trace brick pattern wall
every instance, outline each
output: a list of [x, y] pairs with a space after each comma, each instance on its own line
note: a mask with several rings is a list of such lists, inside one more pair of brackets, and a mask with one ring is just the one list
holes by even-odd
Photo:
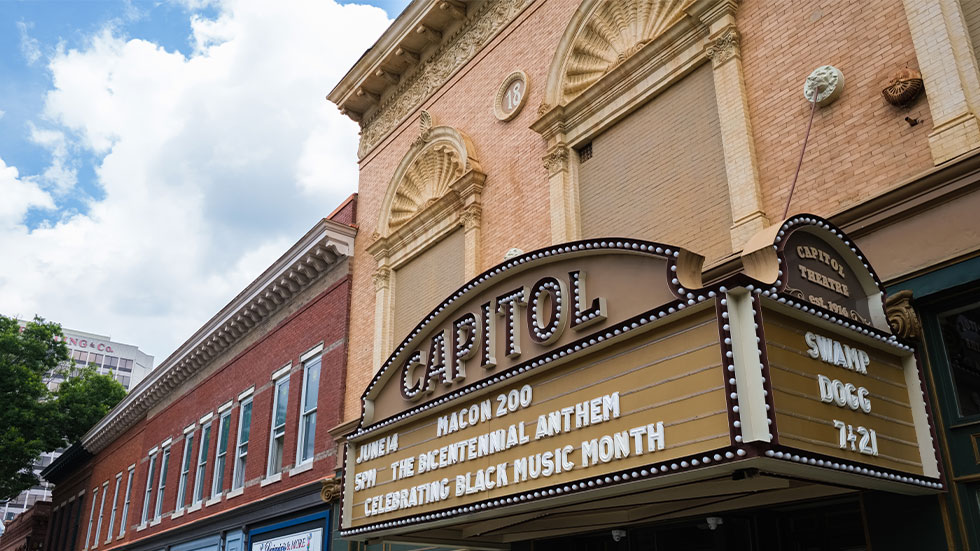
[[394, 272], [393, 292], [394, 306], [393, 336], [395, 344], [401, 342], [422, 318], [444, 298], [465, 283], [463, 272], [464, 251], [463, 230], [457, 229]]
[[357, 194], [355, 193], [348, 198], [345, 202], [335, 209], [333, 213], [327, 217], [328, 219], [342, 224], [353, 225], [356, 223], [357, 207]]
[[592, 158], [581, 163], [579, 170], [580, 199], [583, 237], [619, 236], [634, 237], [686, 247], [705, 255], [710, 262], [731, 253], [730, 229], [732, 222], [711, 64], [706, 63], [666, 91], [592, 140]]
[[[90, 542], [89, 549], [111, 549], [181, 525], [197, 522], [207, 517], [308, 483], [333, 473], [336, 465], [335, 444], [327, 431], [341, 421], [347, 348], [346, 333], [350, 277], [343, 275], [253, 343], [202, 380], [197, 380], [166, 408], [156, 410], [141, 423], [133, 427], [90, 460], [91, 475], [82, 482], [65, 487], [76, 493], [82, 486], [86, 489], [76, 550], [83, 548], [91, 510], [91, 488], [100, 487], [94, 515], [97, 521], [103, 482], [109, 482], [99, 543]], [[196, 483], [195, 468], [201, 443], [200, 417], [212, 411], [214, 415], [204, 481], [204, 500], [211, 498], [219, 415], [216, 408], [232, 400], [229, 446], [224, 471], [224, 489], [230, 489], [234, 464], [234, 449], [239, 420], [238, 394], [254, 385], [249, 451], [246, 463], [244, 493], [170, 519], [175, 510], [184, 442], [183, 428], [195, 423], [190, 491]], [[315, 441], [315, 457], [312, 469], [290, 476], [287, 471], [296, 463], [297, 441], [303, 374], [300, 356], [322, 341], [323, 346]], [[265, 474], [270, 435], [273, 392], [270, 374], [290, 362], [291, 366], [282, 480], [265, 486], [259, 485]], [[172, 437], [160, 523], [139, 530], [149, 468], [148, 451]], [[128, 466], [136, 465], [124, 538], [118, 538]], [[111, 543], [106, 541], [116, 474], [123, 474]], [[158, 459], [148, 517], [153, 518], [160, 464]], [[72, 495], [59, 485], [55, 492], [55, 505]], [[342, 265], [335, 268], [345, 274], [346, 268]]]
[[[550, 232], [547, 175], [541, 158], [546, 154], [545, 140], [528, 128], [537, 117], [536, 108], [542, 101], [549, 65], [564, 29], [576, 7], [574, 1], [547, 1], [534, 4], [420, 108], [431, 112], [434, 124], [453, 126], [471, 137], [481, 166], [488, 175], [483, 193], [482, 237], [478, 272], [502, 261], [505, 253], [514, 247], [529, 251], [550, 244]], [[372, 343], [374, 338], [375, 292], [372, 277], [377, 262], [366, 251], [372, 233], [376, 231], [381, 203], [395, 170], [419, 132], [417, 113], [396, 129], [389, 138], [361, 161], [359, 181], [359, 234], [356, 242], [353, 274], [351, 342]], [[525, 71], [529, 79], [528, 97], [522, 111], [512, 121], [502, 122], [494, 118], [492, 106], [498, 87], [509, 74], [518, 69]], [[348, 391], [346, 396], [345, 419], [360, 416], [360, 396], [378, 366], [372, 365], [371, 346], [351, 347]]]
[[[870, 0], [863, 2], [815, 2], [807, 0], [789, 0], [777, 6], [760, 0], [747, 0], [741, 4], [737, 14], [745, 79], [761, 180], [764, 208], [772, 222], [781, 217], [798, 160], [811, 108], [801, 94], [805, 78], [818, 66], [829, 64], [842, 70], [846, 82], [842, 96], [832, 105], [818, 109], [789, 214], [807, 211], [827, 217], [872, 197], [933, 166], [927, 139], [933, 123], [924, 97], [908, 110], [887, 105], [880, 93], [896, 71], [907, 66], [915, 68], [917, 63], [902, 2], [891, 0]], [[911, 128], [904, 118], [918, 118], [923, 122]]]
[[960, 0], [961, 8], [963, 12], [968, 31], [969, 38], [972, 44], [974, 50], [974, 54], [977, 60], [980, 61], [980, 3], [976, 0]]
[[[810, 110], [801, 92], [805, 78], [816, 67], [830, 63], [844, 71], [846, 85], [842, 96], [833, 104], [818, 111], [790, 214], [806, 210], [827, 217], [879, 194], [933, 166], [927, 137], [933, 125], [925, 98], [908, 109], [892, 108], [879, 94], [897, 70], [917, 63], [902, 2], [894, 0], [869, 0], [865, 2], [819, 2], [792, 0], [778, 6], [759, 0], [743, 0], [737, 11], [744, 76], [765, 214], [773, 221], [781, 216], [796, 165]], [[547, 149], [544, 140], [528, 127], [537, 117], [536, 108], [542, 101], [548, 71], [560, 38], [579, 3], [573, 1], [543, 0], [533, 3], [530, 8], [421, 107], [432, 114], [435, 124], [453, 125], [470, 136], [487, 177], [484, 198], [480, 270], [496, 265], [511, 246], [530, 250], [550, 243], [548, 179], [540, 161]], [[417, 114], [393, 131], [360, 165], [359, 200], [361, 230], [356, 246], [352, 292], [351, 340], [366, 344], [374, 341], [375, 290], [371, 277], [377, 264], [365, 250], [376, 227], [379, 208], [394, 171], [418, 133]], [[529, 74], [529, 96], [523, 112], [505, 124], [492, 117], [492, 102], [500, 81], [516, 68]], [[718, 218], [678, 236], [652, 226], [643, 230], [659, 241], [673, 240], [708, 255], [723, 254], [718, 232], [731, 218], [718, 213]], [[355, 346], [350, 353], [345, 415], [348, 420], [360, 415], [360, 395], [375, 372], [370, 346]], [[712, 214], [722, 210], [719, 197], [691, 193], [690, 187], [678, 184], [669, 195], [681, 192], [680, 200], [699, 208], [706, 199]], [[664, 136], [679, 131], [681, 122], [658, 125]], [[709, 218], [699, 211], [685, 210], [692, 215], [682, 223]], [[596, 137], [594, 155], [601, 156], [603, 136]], [[585, 208], [602, 193], [582, 198]], [[903, 119], [907, 116], [922, 122], [912, 127]], [[675, 115], [703, 117], [705, 113], [680, 113]]]

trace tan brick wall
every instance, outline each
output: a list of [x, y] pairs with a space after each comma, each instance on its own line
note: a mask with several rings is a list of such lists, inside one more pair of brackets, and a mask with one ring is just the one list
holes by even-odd
[[[528, 128], [537, 115], [536, 108], [541, 103], [549, 65], [560, 38], [577, 5], [574, 1], [550, 1], [533, 5], [422, 107], [430, 112], [436, 125], [454, 126], [471, 137], [479, 160], [487, 175], [483, 197], [482, 239], [479, 271], [501, 262], [506, 251], [513, 247], [529, 250], [550, 244], [550, 232], [547, 175], [541, 160], [546, 152], [544, 140]], [[356, 242], [353, 276], [351, 330], [351, 343], [372, 343], [374, 338], [375, 289], [371, 277], [376, 267], [375, 259], [365, 251], [376, 228], [380, 205], [394, 171], [418, 133], [418, 115], [397, 128], [389, 139], [361, 161], [358, 213], [360, 229]], [[521, 113], [509, 122], [500, 122], [493, 115], [492, 104], [498, 87], [506, 76], [518, 69], [525, 70], [529, 80], [529, 96]], [[350, 348], [346, 408], [347, 419], [360, 416], [360, 395], [379, 366], [372, 365], [370, 346], [355, 345]]]
[[454, 231], [443, 239], [430, 247], [403, 266], [394, 271], [393, 286], [394, 309], [393, 332], [395, 344], [401, 342], [420, 320], [442, 300], [465, 282], [463, 272], [464, 262], [463, 231], [461, 228]]
[[581, 163], [579, 171], [582, 237], [617, 236], [636, 237], [686, 247], [705, 255], [709, 262], [731, 253], [730, 229], [732, 222], [711, 63], [705, 64], [592, 141], [592, 158]]
[[971, 41], [976, 59], [980, 62], [980, 1], [974, 0], [960, 0], [960, 4], [968, 30], [968, 34]]
[[[809, 116], [809, 105], [802, 97], [803, 80], [816, 67], [829, 63], [843, 70], [846, 81], [844, 93], [835, 103], [818, 111], [791, 212], [808, 211], [827, 216], [868, 199], [933, 166], [928, 139], [933, 124], [924, 98], [908, 110], [887, 105], [879, 93], [896, 70], [917, 63], [902, 2], [898, 0], [869, 0], [862, 2], [791, 0], [776, 5], [760, 0], [743, 0], [737, 13], [745, 82], [765, 213], [773, 220], [781, 216]], [[530, 250], [550, 243], [549, 187], [542, 159], [546, 152], [545, 140], [528, 127], [536, 118], [552, 57], [578, 2], [567, 0], [541, 0], [533, 5], [421, 107], [431, 112], [435, 125], [452, 125], [471, 137], [479, 160], [486, 174], [479, 267], [480, 271], [500, 262], [510, 247]], [[349, 369], [345, 415], [349, 419], [360, 415], [360, 395], [376, 371], [369, 343], [374, 342], [375, 287], [372, 278], [377, 263], [366, 251], [377, 224], [380, 206], [392, 175], [418, 133], [418, 114], [406, 121], [361, 162], [358, 214], [360, 229], [356, 242], [352, 289], [351, 343]], [[509, 123], [494, 118], [491, 104], [501, 80], [518, 68], [529, 76], [529, 96], [523, 111]], [[694, 231], [674, 236], [649, 227], [650, 238], [686, 245], [697, 251], [715, 255], [718, 227], [731, 224], [730, 214], [705, 216], [701, 210], [687, 211], [689, 219], [712, 220], [696, 230], [704, 242], [693, 240]], [[712, 214], [728, 191], [721, 187], [714, 196], [681, 197], [678, 204], [698, 206], [708, 197]], [[923, 121], [912, 128], [903, 120], [906, 115]], [[676, 130], [661, 122], [658, 129], [665, 134]]]
[[[933, 126], [924, 97], [909, 110], [892, 107], [879, 94], [897, 70], [917, 63], [902, 2], [895, 0], [870, 0], [859, 2], [814, 2], [810, 0], [788, 0], [777, 5], [759, 0], [746, 0], [736, 14], [742, 38], [742, 56], [765, 210], [773, 221], [782, 215], [808, 121], [810, 107], [801, 94], [805, 77], [818, 66], [831, 64], [843, 71], [846, 83], [842, 96], [830, 106], [818, 109], [790, 213], [807, 211], [826, 216], [868, 199], [933, 166], [927, 137]], [[904, 120], [906, 115], [923, 121], [911, 128]]]

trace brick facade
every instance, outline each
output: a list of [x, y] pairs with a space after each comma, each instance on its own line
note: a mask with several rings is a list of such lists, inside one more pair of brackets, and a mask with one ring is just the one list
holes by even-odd
[[[337, 255], [333, 265], [219, 356], [160, 399], [152, 409], [86, 460], [79, 460], [57, 484], [54, 494], [55, 522], [49, 535], [48, 548], [53, 551], [77, 551], [83, 549], [110, 549], [138, 545], [142, 541], [198, 525], [223, 514], [314, 483], [333, 474], [337, 463], [336, 445], [328, 431], [342, 420], [343, 390], [345, 386], [350, 285], [349, 264], [344, 255]], [[297, 467], [297, 449], [304, 378], [304, 362], [320, 357], [313, 459]], [[272, 424], [274, 385], [271, 374], [285, 370], [289, 382], [281, 472], [267, 473]], [[251, 399], [251, 427], [242, 488], [231, 491], [242, 403]], [[221, 492], [212, 493], [221, 414], [231, 411]], [[186, 436], [193, 435], [186, 507], [178, 508], [177, 501]], [[193, 503], [204, 427], [211, 425], [201, 499]], [[330, 216], [348, 227], [353, 226], [356, 202], [353, 198]], [[70, 510], [80, 524], [73, 546], [57, 512]], [[168, 448], [170, 452], [159, 516], [156, 512], [162, 456]], [[147, 513], [143, 513], [152, 452], [157, 457]], [[122, 514], [130, 468], [134, 474], [125, 518]], [[146, 393], [149, 381], [133, 392]], [[166, 369], [174, 357], [169, 358], [157, 369]], [[82, 502], [80, 517], [76, 514], [78, 500]]]
[[[891, 107], [880, 94], [896, 71], [919, 63], [905, 7], [897, 0], [821, 5], [796, 1], [776, 9], [763, 1], [740, 1], [730, 21], [720, 20], [719, 25], [732, 25], [739, 31], [735, 54], [742, 68], [716, 75], [715, 86], [724, 85], [724, 95], [717, 98], [725, 132], [750, 132], [749, 137], [724, 135], [731, 144], [724, 160], [738, 164], [737, 175], [754, 169], [758, 196], [763, 215], [771, 223], [782, 217], [811, 109], [802, 94], [804, 79], [816, 67], [830, 64], [842, 69], [846, 83], [840, 99], [816, 113], [811, 136], [790, 211], [833, 216], [892, 190], [934, 166], [929, 134], [934, 131], [928, 93], [908, 108]], [[548, 172], [541, 164], [550, 144], [530, 127], [540, 115], [534, 108], [546, 102], [546, 89], [551, 86], [549, 70], [560, 51], [563, 31], [585, 10], [574, 2], [532, 1], [524, 11], [374, 145], [360, 161], [359, 185], [362, 233], [356, 246], [352, 285], [352, 341], [374, 343], [376, 294], [372, 276], [378, 264], [366, 250], [371, 243], [386, 190], [395, 184], [391, 176], [419, 134], [419, 114], [424, 108], [436, 124], [454, 127], [471, 138], [487, 179], [483, 190], [478, 271], [497, 264], [512, 246], [528, 251], [553, 241], [549, 227], [562, 208], [549, 193]], [[528, 98], [523, 112], [507, 123], [494, 118], [492, 105], [499, 83], [517, 68], [529, 75]], [[351, 349], [348, 393], [345, 400], [345, 419], [359, 416], [359, 395], [378, 367], [368, 346]], [[718, 246], [716, 232], [693, 231], [673, 239], [709, 257], [709, 264], [724, 257], [729, 247]], [[695, 216], [699, 199], [682, 187], [664, 192], [678, 205], [690, 205]], [[669, 137], [675, 123], [665, 123], [655, 130]], [[746, 238], [732, 229], [732, 240], [737, 244]], [[725, 112], [747, 104], [747, 113]], [[390, 346], [379, 354], [382, 359], [390, 352]], [[905, 117], [919, 121], [911, 127]], [[691, 218], [680, 211], [679, 220]], [[744, 100], [730, 96], [742, 92]], [[659, 102], [657, 95], [644, 101]]]

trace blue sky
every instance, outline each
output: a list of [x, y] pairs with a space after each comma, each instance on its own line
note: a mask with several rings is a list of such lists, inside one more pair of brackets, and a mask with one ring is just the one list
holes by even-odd
[[407, 4], [408, 0], [371, 1], [369, 6], [330, 0], [172, 0], [0, 1], [0, 222], [0, 313], [29, 318], [36, 314], [72, 328], [104, 334], [135, 344], [161, 360], [324, 215], [356, 189], [356, 126], [322, 98]]

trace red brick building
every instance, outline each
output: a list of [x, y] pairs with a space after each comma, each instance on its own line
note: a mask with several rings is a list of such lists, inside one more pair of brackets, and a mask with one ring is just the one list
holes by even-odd
[[349, 289], [349, 259], [355, 233], [356, 196], [352, 196], [330, 216], [320, 221], [290, 249], [165, 360], [111, 412], [43, 473], [55, 486], [47, 549], [60, 551], [163, 548], [240, 550], [249, 542], [275, 546], [280, 538], [302, 538], [314, 550], [327, 540], [330, 523], [329, 506], [321, 497], [321, 489], [327, 497], [336, 462], [336, 447], [328, 430], [340, 422], [346, 366]]
[[40, 501], [10, 522], [0, 536], [0, 551], [36, 551], [42, 549], [49, 523], [51, 511], [51, 501]]

